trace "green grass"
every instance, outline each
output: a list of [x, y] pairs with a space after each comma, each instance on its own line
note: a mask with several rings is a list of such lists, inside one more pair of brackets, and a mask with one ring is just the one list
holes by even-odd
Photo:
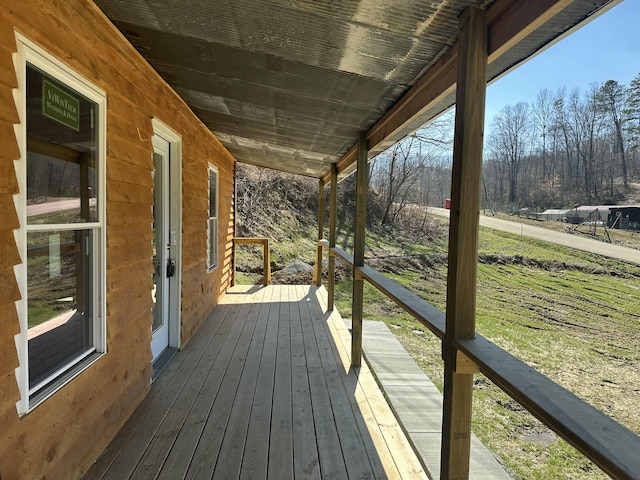
[[34, 306], [29, 306], [28, 311], [28, 328], [31, 328], [49, 320], [60, 314], [53, 306], [49, 305], [36, 305]]
[[[634, 431], [640, 432], [637, 390], [640, 383], [640, 275], [638, 267], [559, 246], [487, 229], [481, 229], [479, 253], [535, 259], [554, 263], [548, 268], [508, 261], [503, 264], [482, 264], [478, 265], [477, 330], [500, 346]], [[473, 430], [487, 446], [500, 456], [516, 479], [596, 479], [608, 477], [565, 442], [555, 437], [548, 429], [481, 375], [475, 377]], [[441, 390], [442, 381], [441, 343], [421, 325], [371, 286], [365, 283], [365, 318], [385, 322], [420, 366]], [[427, 271], [407, 271], [401, 276], [388, 275], [444, 311], [446, 302], [446, 265]], [[444, 253], [446, 244], [404, 248], [397, 242], [378, 236], [369, 251], [416, 253]], [[351, 316], [351, 279], [337, 283], [336, 304], [343, 317]]]

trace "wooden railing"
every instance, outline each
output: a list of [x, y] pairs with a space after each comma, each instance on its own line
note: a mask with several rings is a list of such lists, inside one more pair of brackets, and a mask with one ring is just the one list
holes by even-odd
[[263, 284], [266, 286], [270, 285], [271, 281], [270, 253], [269, 246], [269, 242], [268, 238], [238, 237], [234, 237], [233, 242], [233, 257], [232, 280], [232, 284], [235, 284], [236, 246], [239, 244], [261, 244], [263, 252]]
[[[526, 364], [481, 335], [477, 333], [474, 339], [455, 341], [454, 346], [461, 361], [458, 365], [467, 365], [470, 372], [479, 371], [546, 425], [612, 477], [616, 479], [638, 479], [640, 474], [640, 437]], [[445, 340], [445, 314], [398, 283], [368, 266], [355, 268], [354, 274], [366, 280], [427, 328], [441, 340]], [[329, 254], [336, 257], [353, 268], [353, 256], [338, 248], [329, 249], [329, 243], [325, 240], [320, 240], [317, 245], [330, 250]]]

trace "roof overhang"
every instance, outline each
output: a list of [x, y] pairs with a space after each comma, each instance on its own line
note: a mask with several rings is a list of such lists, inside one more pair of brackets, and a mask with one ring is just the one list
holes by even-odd
[[359, 132], [367, 132], [370, 158], [454, 106], [458, 56], [458, 17], [467, 6], [486, 10], [489, 57], [486, 82], [493, 81], [620, 0], [424, 0], [409, 1], [359, 0], [332, 2], [309, 0], [163, 0], [95, 0], [96, 4], [181, 97], [238, 161], [327, 180], [332, 162], [337, 164], [341, 177], [354, 170], [355, 148]]

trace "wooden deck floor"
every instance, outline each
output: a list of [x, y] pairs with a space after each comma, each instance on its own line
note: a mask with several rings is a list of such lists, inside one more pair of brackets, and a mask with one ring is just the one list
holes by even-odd
[[421, 466], [365, 364], [357, 372], [349, 368], [350, 335], [338, 313], [326, 312], [325, 289], [305, 286], [272, 286], [268, 287], [233, 287], [192, 340], [178, 352], [152, 385], [151, 391], [124, 427], [86, 475], [85, 479], [203, 479], [216, 478], [269, 479], [427, 478]]

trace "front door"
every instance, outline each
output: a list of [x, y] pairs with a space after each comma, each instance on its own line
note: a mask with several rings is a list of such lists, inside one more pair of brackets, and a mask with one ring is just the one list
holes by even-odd
[[172, 283], [171, 279], [175, 274], [176, 265], [171, 252], [172, 243], [171, 218], [171, 171], [170, 142], [155, 134], [153, 140], [154, 153], [153, 158], [154, 167], [153, 174], [154, 182], [153, 227], [153, 258], [154, 268], [153, 281], [154, 287], [152, 292], [153, 306], [152, 344], [151, 348], [154, 362], [169, 345], [170, 302]]

